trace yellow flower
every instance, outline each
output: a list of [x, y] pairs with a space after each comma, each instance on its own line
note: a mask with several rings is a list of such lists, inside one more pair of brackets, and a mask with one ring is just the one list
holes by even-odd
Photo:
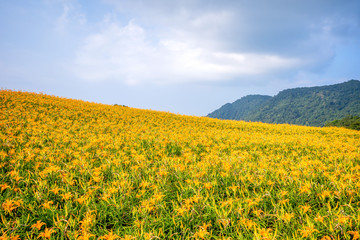
[[180, 207], [176, 209], [177, 215], [179, 215], [183, 216], [185, 212], [186, 213], [188, 210], [188, 209], [184, 207]]
[[81, 196], [78, 198], [74, 200], [76, 201], [80, 204], [83, 204], [86, 200], [87, 199], [86, 196]]
[[119, 236], [115, 234], [111, 231], [112, 232], [110, 232], [107, 234], [99, 238], [100, 239], [110, 240], [114, 240], [120, 238]]
[[165, 195], [160, 193], [156, 194], [152, 197], [157, 201], [161, 201], [164, 196], [165, 198]]
[[272, 186], [276, 183], [270, 180], [268, 180], [267, 183], [267, 185]]
[[195, 238], [205, 239], [206, 235], [210, 234], [209, 233], [206, 229], [202, 228], [200, 228], [194, 235]]
[[88, 240], [95, 236], [94, 234], [88, 233], [89, 232], [83, 230], [81, 235], [78, 237], [76, 238], [79, 240]]
[[158, 175], [161, 177], [168, 175], [168, 172], [166, 170], [162, 169], [161, 169], [157, 172], [157, 176]]
[[310, 193], [311, 185], [310, 183], [306, 183], [302, 186], [301, 186], [299, 190], [300, 190], [300, 193]]
[[46, 223], [45, 223], [40, 220], [38, 220], [38, 221], [30, 227], [35, 228], [37, 228], [39, 231], [43, 225], [46, 225]]
[[304, 205], [299, 207], [301, 208], [303, 214], [305, 214], [307, 212], [311, 212], [311, 206], [309, 205]]
[[22, 179], [24, 178], [19, 176], [14, 176], [14, 180], [17, 182]]
[[289, 199], [281, 199], [283, 200], [279, 200], [279, 204], [282, 205], [287, 205], [285, 204], [289, 203]]
[[139, 186], [139, 187], [143, 188], [147, 188], [150, 184], [150, 183], [146, 181], [142, 181]]
[[260, 200], [261, 199], [257, 198], [255, 199], [245, 199], [245, 203], [246, 201], [248, 203], [248, 207], [250, 207], [256, 205], [254, 206], [258, 205], [258, 204]]
[[283, 190], [280, 192], [280, 196], [283, 197], [287, 195], [288, 193], [288, 191], [284, 190]]
[[72, 196], [71, 192], [68, 192], [64, 194], [63, 193], [62, 198], [64, 200], [69, 200]]
[[16, 200], [18, 201], [12, 200], [7, 199], [4, 203], [3, 201], [2, 207], [6, 212], [10, 213], [17, 208], [21, 206], [22, 202], [22, 200]]
[[328, 236], [325, 236], [320, 239], [322, 240], [334, 240], [332, 238]]
[[112, 197], [111, 196], [111, 194], [105, 193], [104, 193], [101, 198], [103, 200], [107, 202], [108, 202], [108, 198]]
[[53, 203], [53, 201], [49, 201], [41, 205], [46, 209], [50, 209], [50, 208]]
[[1, 184], [0, 187], [1, 187], [1, 191], [3, 191], [8, 188], [10, 188], [10, 187], [6, 182], [5, 184]]
[[119, 188], [117, 187], [110, 187], [108, 190], [110, 194], [113, 194], [118, 192], [119, 190]]
[[219, 204], [221, 204], [221, 207], [229, 206], [233, 206], [232, 205], [234, 201], [233, 199], [229, 199], [225, 201], [223, 201]]
[[360, 239], [360, 236], [359, 231], [348, 231], [347, 233], [351, 235], [352, 235], [352, 239], [355, 240]]
[[134, 239], [134, 237], [130, 235], [126, 235], [126, 233], [123, 239], [122, 237], [121, 240], [129, 240]]
[[268, 239], [270, 240], [270, 234], [272, 231], [272, 229], [270, 228], [265, 229], [267, 228], [260, 228], [262, 229], [258, 229], [258, 233], [261, 235], [262, 239]]
[[196, 195], [191, 198], [194, 203], [198, 203], [201, 198], [202, 200], [202, 196], [200, 195]]
[[94, 221], [96, 216], [93, 213], [92, 215], [92, 211], [87, 211], [83, 219], [79, 222], [81, 224], [80, 228], [84, 231], [89, 229], [93, 223]]
[[310, 227], [308, 226], [303, 229], [299, 230], [302, 236], [303, 237], [307, 237], [311, 236], [314, 232], [318, 232], [318, 230], [313, 227]]
[[283, 220], [287, 222], [291, 222], [289, 221], [294, 217], [294, 213], [285, 213], [282, 217]]
[[317, 194], [322, 198], [325, 199], [327, 197], [331, 196], [331, 194], [332, 192], [328, 190], [324, 190], [321, 194]]
[[9, 238], [6, 233], [5, 231], [2, 235], [1, 237], [0, 235], [0, 240], [8, 240]]
[[94, 176], [93, 179], [93, 181], [97, 183], [101, 182], [102, 178], [101, 176]]
[[63, 190], [61, 188], [55, 187], [54, 189], [50, 190], [52, 192], [57, 195], [60, 190]]
[[211, 183], [207, 182], [208, 183], [204, 183], [204, 185], [205, 189], [210, 190], [213, 186]]
[[51, 234], [55, 232], [57, 232], [51, 228], [49, 229], [50, 228], [45, 228], [44, 232], [41, 232], [38, 236], [38, 238], [41, 237], [49, 239], [51, 238]]
[[319, 215], [318, 215], [313, 219], [317, 222], [319, 222], [323, 223], [324, 219], [324, 217]]
[[250, 219], [245, 219], [247, 218], [243, 219], [240, 220], [243, 225], [248, 229], [250, 230], [251, 229], [257, 225], [255, 222]]
[[144, 233], [144, 236], [145, 240], [148, 240], [154, 239], [158, 238], [151, 233], [151, 232], [147, 233]]
[[204, 221], [203, 225], [202, 225], [199, 227], [205, 230], [207, 230], [211, 225], [210, 221], [209, 223], [205, 223]]

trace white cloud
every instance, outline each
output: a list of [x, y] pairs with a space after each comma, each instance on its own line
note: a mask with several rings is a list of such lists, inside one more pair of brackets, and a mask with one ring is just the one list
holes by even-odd
[[[297, 72], [320, 72], [327, 68], [335, 56], [335, 46], [339, 43], [341, 38], [337, 32], [345, 31], [351, 33], [354, 29], [347, 19], [336, 22], [333, 8], [328, 3], [314, 4], [310, 0], [302, 4], [286, 4], [281, 0], [276, 3], [276, 8], [269, 12], [270, 3], [263, 1], [259, 6], [251, 1], [234, 2], [202, 1], [186, 1], [180, 2], [157, 0], [145, 1], [141, 0], [127, 1], [106, 0], [117, 10], [110, 14], [106, 14], [101, 24], [95, 23], [98, 28], [85, 38], [83, 46], [77, 50], [73, 68], [78, 77], [91, 81], [119, 81], [131, 84], [152, 83], [203, 82], [217, 82], [238, 79], [245, 81], [256, 78], [267, 79], [271, 76], [280, 76], [284, 73], [290, 78], [295, 77]], [[322, 7], [327, 7], [329, 14], [322, 13]], [[117, 22], [117, 15], [124, 24]], [[311, 6], [312, 12], [307, 12]]]
[[63, 33], [65, 31], [67, 24], [68, 26], [69, 21], [68, 17], [70, 8], [69, 7], [68, 5], [64, 4], [63, 9], [63, 11], [61, 15], [57, 18], [56, 23], [56, 28], [57, 32]]
[[[153, 83], [158, 83], [162, 84], [195, 81], [202, 82], [225, 81], [237, 77], [267, 74], [276, 71], [292, 68], [301, 64], [300, 60], [293, 58], [284, 58], [277, 55], [249, 53], [233, 53], [222, 51], [208, 45], [203, 46], [199, 40], [195, 42], [191, 31], [186, 37], [186, 32], [182, 30], [181, 37], [177, 34], [167, 36], [155, 42], [149, 40], [146, 30], [133, 21], [122, 27], [115, 22], [110, 22], [107, 17], [108, 25], [100, 32], [87, 37], [84, 44], [77, 52], [74, 67], [74, 71], [80, 78], [91, 81], [102, 81], [107, 80], [122, 81], [128, 84]], [[196, 19], [194, 23], [197, 27], [204, 24], [205, 20], [208, 16]]]
[[85, 14], [80, 11], [79, 12], [79, 7], [76, 1], [72, 0], [61, 0], [62, 9], [62, 13], [61, 14], [55, 21], [55, 31], [59, 34], [63, 35], [67, 33], [69, 27], [74, 27], [74, 25], [78, 26], [79, 25], [81, 26], [86, 24], [87, 20]]

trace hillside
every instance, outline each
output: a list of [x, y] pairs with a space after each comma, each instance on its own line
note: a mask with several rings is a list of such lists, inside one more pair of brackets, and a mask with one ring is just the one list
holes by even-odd
[[360, 130], [360, 116], [353, 116], [349, 115], [349, 116], [344, 117], [346, 118], [339, 119], [329, 122], [326, 123], [325, 126], [330, 126], [343, 127], [356, 130]]
[[0, 90], [1, 119], [0, 117], [0, 239], [214, 239], [354, 239], [359, 234], [360, 220], [359, 216], [360, 208], [359, 176], [360, 162], [360, 132], [343, 128], [323, 128], [220, 120], [203, 117], [193, 117], [120, 106], [113, 106], [20, 91]]
[[[288, 89], [280, 92], [277, 95], [258, 105], [245, 115], [241, 117], [231, 119], [252, 121], [257, 121], [271, 123], [285, 123], [301, 125], [318, 126], [322, 126], [327, 122], [342, 118], [348, 115], [360, 115], [360, 81], [355, 80], [351, 80], [346, 82], [338, 84], [326, 86]], [[216, 118], [230, 119], [222, 116], [232, 116], [232, 113], [227, 112], [217, 111]], [[236, 105], [240, 108], [232, 107], [234, 114], [242, 110], [240, 105]], [[207, 116], [212, 117], [212, 113]]]
[[260, 95], [248, 95], [232, 103], [232, 104], [228, 103], [222, 106], [220, 109], [216, 110], [208, 115], [208, 117], [216, 118], [221, 119], [234, 119], [234, 120], [246, 118], [250, 113], [259, 108], [263, 103], [267, 101], [271, 98], [270, 96]]

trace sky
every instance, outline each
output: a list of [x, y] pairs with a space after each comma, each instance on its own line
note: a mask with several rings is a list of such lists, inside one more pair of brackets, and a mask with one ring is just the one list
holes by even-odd
[[183, 0], [179, 1], [157, 0], [0, 0], [0, 88], [36, 92], [106, 104], [118, 104], [137, 108], [158, 110], [187, 115], [204, 116], [226, 103], [234, 101], [248, 94], [276, 95], [279, 91], [290, 88], [328, 85], [360, 78], [360, 0]]

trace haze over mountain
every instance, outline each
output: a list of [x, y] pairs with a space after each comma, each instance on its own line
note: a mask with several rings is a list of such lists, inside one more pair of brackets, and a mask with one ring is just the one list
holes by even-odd
[[348, 115], [360, 115], [360, 81], [356, 80], [351, 80], [343, 83], [325, 86], [297, 88], [284, 90], [273, 97], [260, 95], [248, 95], [232, 103], [227, 103], [217, 110], [207, 115], [209, 117], [223, 119], [228, 119], [265, 122], [270, 123], [284, 123], [314, 126], [322, 126], [327, 122], [346, 117]]

